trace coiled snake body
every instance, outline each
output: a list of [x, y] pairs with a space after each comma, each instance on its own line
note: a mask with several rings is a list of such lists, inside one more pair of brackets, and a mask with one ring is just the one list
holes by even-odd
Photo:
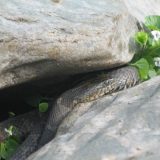
[[[47, 118], [45, 116], [40, 118], [36, 112], [32, 113], [30, 118], [24, 118], [24, 116], [15, 117], [13, 120], [9, 120], [0, 124], [0, 129], [3, 130], [7, 126], [11, 124], [15, 125], [19, 129], [21, 133], [25, 133], [27, 129], [28, 135], [26, 139], [16, 152], [11, 158], [11, 160], [23, 160], [27, 158], [30, 154], [54, 138], [56, 132], [63, 119], [70, 113], [77, 104], [82, 103], [93, 101], [105, 95], [131, 87], [137, 84], [140, 80], [138, 72], [136, 68], [131, 66], [127, 66], [125, 67], [119, 68], [112, 71], [100, 73], [92, 77], [87, 78], [82, 82], [73, 88], [69, 90], [64, 93], [55, 101], [47, 119], [47, 122], [44, 127], [44, 122]], [[21, 121], [20, 119], [26, 119], [23, 122], [29, 126], [25, 128], [19, 127], [17, 123]], [[3, 132], [2, 130], [2, 134], [6, 134]], [[31, 118], [34, 117], [34, 121], [33, 118]], [[18, 119], [18, 121], [15, 120]]]

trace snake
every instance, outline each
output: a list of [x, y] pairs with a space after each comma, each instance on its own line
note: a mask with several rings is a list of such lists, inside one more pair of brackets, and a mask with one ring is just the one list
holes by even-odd
[[23, 137], [24, 141], [22, 143], [11, 157], [10, 160], [25, 160], [29, 155], [37, 150], [52, 140], [55, 136], [57, 132], [58, 128], [67, 115], [72, 112], [75, 107], [80, 104], [84, 104], [88, 102], [95, 101], [105, 96], [134, 86], [140, 82], [140, 76], [137, 68], [133, 66], [124, 66], [108, 71], [104, 71], [96, 73], [91, 76], [87, 76], [82, 78], [82, 80], [72, 88], [66, 91], [59, 96], [52, 104], [48, 114], [41, 115], [36, 111], [31, 112], [31, 113], [18, 116], [0, 123], [0, 139], [5, 139], [6, 135], [3, 129], [10, 125], [14, 125], [18, 128], [20, 137]]

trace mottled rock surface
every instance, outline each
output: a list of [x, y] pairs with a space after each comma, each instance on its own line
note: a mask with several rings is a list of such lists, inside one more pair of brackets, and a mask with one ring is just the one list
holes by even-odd
[[137, 30], [136, 19], [130, 15], [125, 4], [121, 1], [109, 0], [64, 0], [60, 1], [54, 0], [34, 0], [30, 1], [18, 0], [1, 0], [0, 3], [0, 78], [0, 88], [6, 87], [29, 81], [47, 77], [52, 77], [53, 82], [59, 82], [65, 76], [77, 73], [80, 73], [109, 68], [125, 64], [131, 60], [135, 51], [134, 43], [132, 43], [131, 39]]
[[160, 154], [158, 151], [160, 147], [160, 82], [160, 77], [157, 77], [134, 87], [102, 98], [94, 102], [86, 104], [82, 106], [75, 113], [76, 109], [66, 118], [70, 118], [70, 123], [68, 123], [66, 128], [65, 121], [62, 123], [54, 140], [53, 140], [30, 157], [28, 160], [83, 160], [81, 159], [90, 160], [159, 160]]
[[[38, 0], [27, 1], [23, 0], [0, 0], [0, 89], [11, 86], [30, 81], [48, 77], [52, 77], [52, 81], [56, 83], [68, 76], [74, 74], [115, 67], [129, 62], [133, 56], [136, 48], [131, 40], [132, 37], [137, 30], [136, 17], [139, 21], [143, 21], [145, 16], [155, 14], [160, 14], [160, 0], [98, 0]], [[152, 160], [159, 160], [160, 154], [158, 151], [160, 147], [160, 118], [159, 106], [160, 91], [159, 84], [160, 78], [157, 77], [134, 88], [105, 97], [94, 102], [82, 105], [77, 108], [67, 117], [69, 123], [64, 122], [60, 125], [56, 138], [29, 158], [31, 160], [62, 160], [79, 160], [83, 159], [88, 160]]]
[[129, 10], [130, 14], [131, 14], [138, 19], [138, 20], [143, 22], [145, 17], [149, 15], [160, 15], [160, 1], [158, 0], [151, 0], [153, 1], [147, 0], [123, 0], [126, 5], [128, 10]]

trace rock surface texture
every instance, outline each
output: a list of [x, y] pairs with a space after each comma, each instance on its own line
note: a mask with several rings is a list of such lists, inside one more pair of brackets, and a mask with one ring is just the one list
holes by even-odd
[[[133, 88], [129, 89], [107, 96], [96, 101], [91, 103], [86, 104], [78, 108], [79, 109], [74, 111], [67, 117], [65, 117], [70, 119], [70, 123], [65, 124], [65, 119], [59, 128], [58, 132], [54, 140], [53, 140], [37, 152], [28, 158], [28, 160], [82, 160], [80, 159], [90, 160], [159, 160], [160, 155], [157, 151], [160, 146], [160, 104], [160, 77], [156, 77]], [[84, 110], [89, 110], [83, 114]]]
[[122, 1], [126, 4], [128, 11], [129, 9], [130, 14], [131, 14], [138, 19], [138, 20], [143, 22], [145, 17], [149, 15], [160, 15], [160, 11], [159, 9], [160, 5], [160, 1], [158, 0], [151, 0], [153, 1], [147, 0], [133, 0], [135, 1], [129, 0], [124, 0]]
[[0, 3], [0, 78], [0, 88], [3, 88], [21, 83], [43, 78], [47, 77], [51, 77], [55, 83], [65, 76], [73, 74], [111, 68], [128, 63], [133, 57], [135, 47], [131, 39], [137, 30], [136, 19], [130, 15], [124, 3], [120, 1], [100, 0], [97, 4], [97, 0], [64, 0], [60, 1], [50, 0], [43, 1], [43, 0], [36, 1], [36, 0], [31, 1], [15, 0], [1, 0]]
[[[40, 79], [52, 77], [51, 80], [55, 83], [62, 81], [70, 75], [92, 71], [113, 68], [128, 63], [132, 58], [135, 52], [136, 48], [132, 38], [138, 30], [137, 23], [137, 19], [142, 22], [145, 16], [153, 14], [160, 14], [160, 0], [99, 0], [38, 0], [27, 1], [21, 0], [0, 0], [0, 89], [1, 89], [27, 82], [31, 82]], [[59, 160], [136, 160], [159, 160], [160, 154], [158, 150], [160, 147], [160, 119], [160, 109], [159, 105], [160, 97], [160, 76], [130, 89], [107, 96], [96, 101], [83, 104], [75, 109], [68, 115], [59, 128], [56, 137], [49, 143], [28, 158], [28, 160]]]

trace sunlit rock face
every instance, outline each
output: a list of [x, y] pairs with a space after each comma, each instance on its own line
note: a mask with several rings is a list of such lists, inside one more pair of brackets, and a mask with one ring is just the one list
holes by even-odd
[[137, 29], [136, 19], [129, 12], [126, 5], [122, 1], [100, 0], [101, 1], [93, 0], [49, 0], [45, 1], [41, 0], [38, 1], [34, 0], [32, 2], [15, 0], [2, 0], [0, 3], [1, 8], [0, 13], [0, 88], [4, 88], [26, 82], [48, 77], [52, 77], [52, 81], [55, 83], [59, 82], [69, 75], [97, 70], [108, 69], [128, 63], [132, 58], [136, 49], [132, 39]]
[[145, 0], [133, 0], [135, 1], [129, 0], [123, 0], [123, 1], [126, 5], [128, 9], [128, 10], [130, 13], [131, 14], [138, 19], [138, 20], [143, 22], [145, 17], [149, 15], [160, 15], [160, 9], [159, 11], [160, 5], [160, 1], [158, 0], [151, 0], [153, 1]]

